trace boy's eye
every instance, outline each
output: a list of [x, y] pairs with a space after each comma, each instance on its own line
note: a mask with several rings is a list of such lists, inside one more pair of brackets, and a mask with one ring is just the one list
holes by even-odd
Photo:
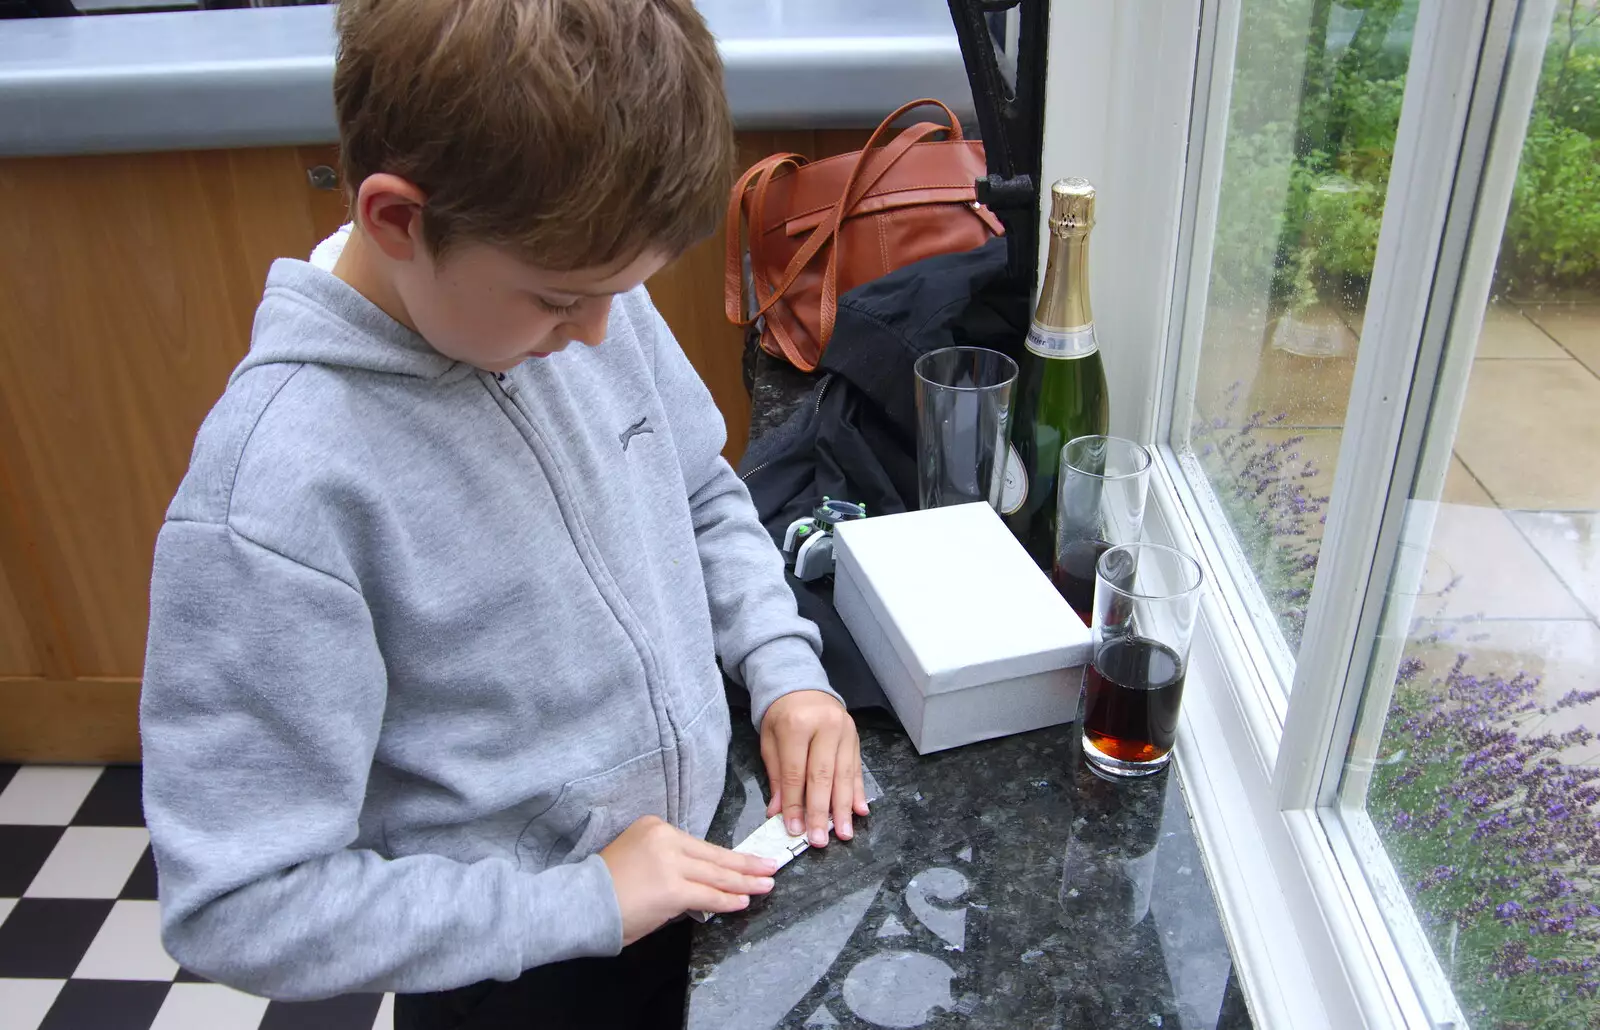
[[567, 315], [576, 312], [582, 304], [582, 299], [563, 305], [535, 295], [534, 299], [538, 305], [550, 314], [559, 315]]

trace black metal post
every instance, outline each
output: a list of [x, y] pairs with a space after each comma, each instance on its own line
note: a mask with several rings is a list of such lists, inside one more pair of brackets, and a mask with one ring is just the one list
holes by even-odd
[[[1030, 294], [1037, 277], [1037, 264], [1044, 92], [1048, 28], [1048, 0], [948, 0], [969, 81], [987, 157], [988, 175], [976, 183], [979, 201], [991, 208], [1007, 228], [1010, 275]], [[1019, 9], [1019, 36], [1014, 89], [1002, 73], [987, 15]]]

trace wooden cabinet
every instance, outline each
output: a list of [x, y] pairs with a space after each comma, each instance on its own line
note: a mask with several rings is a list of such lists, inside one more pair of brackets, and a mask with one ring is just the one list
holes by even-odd
[[275, 149], [11, 160], [0, 162], [0, 521], [0, 755], [13, 759], [110, 760], [137, 758], [136, 687], [142, 664], [151, 552], [163, 512], [185, 469], [194, 433], [248, 344], [250, 319], [271, 259], [300, 253], [339, 223], [343, 206], [337, 194], [310, 189], [305, 169], [333, 159], [329, 148]]
[[[278, 256], [303, 256], [344, 219], [342, 195], [310, 186], [307, 170], [336, 161], [331, 147], [287, 148], [0, 160], [0, 760], [111, 761], [138, 759], [137, 698], [143, 659], [151, 554], [162, 516], [186, 467], [195, 432], [248, 346], [250, 325], [269, 263]], [[741, 333], [722, 316], [722, 239], [720, 234], [689, 251], [649, 283], [657, 304], [712, 390], [730, 425], [729, 457], [742, 454], [750, 408], [740, 373]], [[748, 162], [781, 148], [819, 156], [859, 147], [865, 132], [741, 133], [741, 158]]]

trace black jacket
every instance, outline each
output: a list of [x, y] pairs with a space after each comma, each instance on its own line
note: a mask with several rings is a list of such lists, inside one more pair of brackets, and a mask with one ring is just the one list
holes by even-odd
[[[982, 346], [1017, 356], [1027, 330], [1029, 293], [1006, 275], [1006, 240], [999, 237], [972, 251], [929, 258], [854, 289], [840, 298], [834, 334], [823, 356], [811, 397], [781, 426], [750, 444], [739, 470], [751, 492], [762, 521], [779, 544], [790, 522], [810, 514], [823, 496], [865, 504], [870, 516], [899, 513], [917, 506], [914, 362], [923, 354], [949, 346]], [[790, 577], [802, 614], [821, 625], [824, 641], [823, 662], [833, 685], [854, 709], [887, 706], [880, 689], [832, 606], [832, 579], [807, 584]]]

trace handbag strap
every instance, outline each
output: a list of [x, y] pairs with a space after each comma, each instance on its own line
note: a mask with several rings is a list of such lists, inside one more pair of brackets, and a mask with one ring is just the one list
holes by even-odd
[[[745, 317], [743, 289], [744, 280], [740, 245], [745, 226], [743, 199], [753, 184], [758, 184], [755, 198], [758, 211], [753, 212], [749, 223], [754, 227], [761, 224], [760, 214], [764, 211], [766, 187], [781, 168], [792, 164], [796, 169], [807, 161], [803, 156], [795, 153], [780, 153], [762, 159], [744, 173], [731, 190], [725, 224], [725, 315], [730, 322], [742, 326], [748, 326], [761, 316], [792, 283], [787, 283], [753, 314]], [[758, 233], [753, 229], [749, 234], [754, 267]]]
[[[881, 151], [881, 157], [866, 176], [861, 175], [875, 142], [870, 139], [848, 181], [832, 216], [819, 229], [830, 226], [830, 238], [835, 234], [860, 202], [886, 173], [915, 145], [939, 133], [950, 131], [947, 127], [925, 122], [907, 128]], [[839, 247], [830, 248], [822, 285], [819, 348], [825, 348], [831, 338], [837, 310], [838, 261]], [[897, 116], [892, 114], [879, 131]]]
[[[779, 301], [822, 247], [832, 240], [861, 199], [914, 145], [942, 132], [953, 142], [964, 139], [959, 120], [946, 104], [931, 98], [924, 98], [902, 105], [882, 121], [859, 153], [833, 210], [814, 230], [789, 263], [779, 281], [764, 299], [756, 288], [757, 309], [751, 316], [744, 315], [743, 276], [739, 242], [744, 230], [745, 196], [753, 189], [749, 214], [749, 242], [753, 270], [762, 267], [759, 257], [761, 226], [765, 225], [766, 196], [771, 183], [788, 165], [798, 169], [806, 161], [802, 156], [790, 153], [769, 156], [747, 170], [731, 191], [727, 217], [725, 260], [725, 315], [733, 324], [749, 325]], [[825, 347], [831, 336], [837, 309], [837, 246], [830, 253], [823, 284], [821, 335], [819, 346]], [[938, 106], [946, 116], [948, 124], [921, 122], [907, 128], [875, 155], [882, 137], [902, 115], [926, 105]], [[786, 334], [775, 334], [787, 358], [800, 369], [810, 371], [816, 364], [802, 356]], [[873, 162], [870, 172], [862, 173]]]
[[[763, 314], [784, 294], [819, 251], [829, 243], [836, 243], [839, 230], [848, 214], [877, 182], [912, 146], [926, 138], [946, 131], [946, 127], [930, 123], [920, 123], [907, 129], [881, 152], [881, 161], [865, 178], [858, 178], [865, 156], [857, 162], [840, 200], [791, 260], [779, 285], [758, 311]], [[837, 304], [837, 256], [839, 249], [836, 244], [829, 250], [829, 262], [824, 277], [821, 301], [822, 323], [819, 328], [818, 353], [825, 347], [831, 335]], [[783, 331], [780, 323], [774, 322], [774, 336], [786, 358], [801, 371], [811, 372], [816, 366], [816, 359], [801, 352], [788, 333]], [[752, 250], [752, 266], [763, 266], [756, 253]]]

